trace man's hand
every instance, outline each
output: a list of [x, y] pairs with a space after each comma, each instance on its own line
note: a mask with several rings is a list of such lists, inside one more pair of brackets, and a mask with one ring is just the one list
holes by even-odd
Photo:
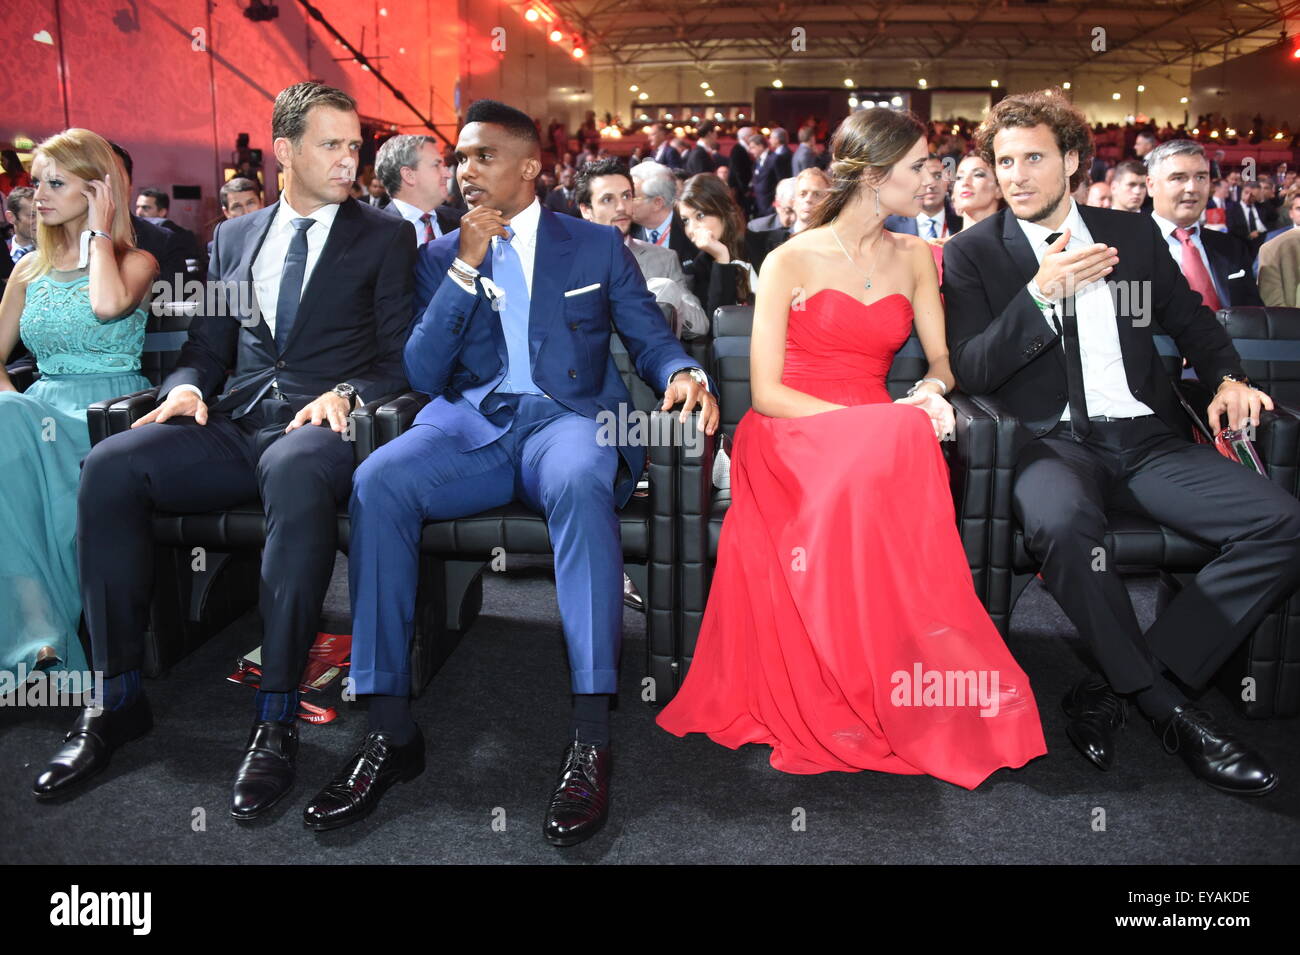
[[509, 222], [499, 210], [485, 206], [478, 206], [466, 213], [460, 220], [459, 246], [457, 256], [468, 265], [478, 269], [486, 255], [492, 236], [506, 237], [505, 226]]
[[301, 409], [285, 429], [286, 434], [308, 423], [315, 425], [321, 425], [327, 421], [332, 430], [341, 433], [346, 430], [352, 402], [332, 391], [324, 394]]
[[660, 411], [669, 411], [679, 400], [685, 403], [679, 419], [684, 424], [692, 410], [698, 402], [700, 409], [700, 422], [706, 435], [713, 435], [716, 431], [720, 415], [716, 400], [708, 390], [687, 373], [683, 371], [675, 375], [666, 388]]
[[1099, 243], [1071, 252], [1065, 250], [1070, 238], [1070, 230], [1066, 228], [1056, 242], [1048, 247], [1034, 279], [1040, 291], [1050, 300], [1059, 301], [1076, 293], [1092, 282], [1110, 273], [1118, 261], [1117, 249]]
[[916, 405], [928, 414], [937, 439], [942, 441], [955, 432], [955, 414], [951, 404], [933, 390], [922, 388], [912, 395], [897, 399], [893, 403]]
[[1221, 384], [1207, 410], [1207, 421], [1216, 437], [1221, 430], [1220, 417], [1225, 411], [1228, 415], [1230, 429], [1240, 429], [1249, 425], [1259, 425], [1261, 409], [1273, 410], [1275, 404], [1268, 395], [1243, 383], [1225, 380]]
[[131, 424], [131, 429], [153, 422], [162, 423], [173, 417], [193, 417], [198, 425], [206, 425], [208, 418], [208, 407], [200, 396], [187, 388], [173, 388], [161, 405]]

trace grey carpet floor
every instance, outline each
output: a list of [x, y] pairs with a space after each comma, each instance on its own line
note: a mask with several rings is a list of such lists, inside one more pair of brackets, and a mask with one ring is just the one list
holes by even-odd
[[[153, 733], [123, 749], [93, 786], [71, 802], [38, 806], [30, 795], [31, 782], [75, 716], [71, 709], [0, 709], [0, 863], [812, 863], [1192, 864], [1300, 862], [1300, 743], [1296, 721], [1245, 721], [1215, 689], [1201, 702], [1265, 753], [1283, 778], [1278, 790], [1260, 800], [1226, 796], [1196, 781], [1177, 757], [1168, 756], [1147, 724], [1134, 720], [1120, 734], [1118, 766], [1105, 775], [1080, 758], [1066, 738], [1058, 699], [1085, 668], [1071, 627], [1050, 596], [1033, 584], [1018, 604], [1010, 647], [1034, 684], [1050, 753], [1018, 771], [1001, 771], [972, 793], [929, 777], [865, 773], [792, 776], [771, 769], [765, 746], [729, 750], [699, 736], [680, 740], [654, 725], [655, 710], [639, 700], [645, 649], [644, 618], [627, 610], [620, 702], [613, 715], [615, 766], [611, 819], [605, 831], [581, 846], [559, 851], [544, 843], [539, 830], [568, 725], [568, 679], [553, 579], [543, 562], [488, 576], [483, 612], [475, 626], [414, 707], [429, 742], [429, 766], [423, 777], [392, 789], [371, 819], [334, 833], [313, 834], [302, 827], [300, 809], [349, 756], [364, 730], [365, 713], [349, 703], [331, 725], [303, 725], [297, 788], [268, 819], [241, 826], [227, 816], [228, 787], [251, 721], [252, 691], [224, 681], [238, 655], [261, 642], [258, 616], [247, 614], [147, 688], [158, 720]], [[340, 558], [326, 611], [346, 613], [346, 566]], [[1153, 611], [1154, 588], [1138, 580], [1133, 598], [1145, 625]]]

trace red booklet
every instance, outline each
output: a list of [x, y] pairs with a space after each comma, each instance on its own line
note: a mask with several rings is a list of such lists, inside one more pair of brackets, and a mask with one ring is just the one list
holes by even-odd
[[1204, 213], [1205, 225], [1211, 227], [1226, 228], [1226, 210], [1219, 208], [1207, 208]]
[[[351, 634], [331, 634], [322, 632], [317, 635], [300, 679], [299, 689], [302, 694], [319, 693], [335, 683], [350, 664]], [[261, 647], [258, 646], [237, 661], [237, 669], [226, 678], [231, 682], [256, 688], [261, 685]], [[298, 718], [315, 723], [327, 723], [338, 717], [334, 706], [321, 707], [302, 699], [299, 705]]]

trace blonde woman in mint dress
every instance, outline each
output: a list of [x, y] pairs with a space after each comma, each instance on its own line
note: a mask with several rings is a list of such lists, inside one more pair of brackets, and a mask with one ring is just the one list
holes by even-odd
[[134, 247], [124, 169], [106, 141], [91, 131], [73, 128], [47, 139], [37, 148], [32, 166], [38, 247], [19, 261], [0, 301], [0, 358], [8, 358], [20, 338], [35, 356], [41, 376], [25, 393], [17, 392], [0, 362], [0, 639], [0, 671], [85, 670], [88, 664], [77, 633], [81, 609], [76, 567], [76, 501], [81, 462], [90, 449], [85, 410], [90, 403], [150, 388], [139, 372], [146, 317], [144, 303], [158, 266], [151, 255]]

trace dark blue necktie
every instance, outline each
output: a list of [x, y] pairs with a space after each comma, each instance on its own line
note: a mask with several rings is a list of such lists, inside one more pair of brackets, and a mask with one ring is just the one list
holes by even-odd
[[312, 218], [296, 218], [290, 221], [296, 231], [291, 240], [282, 272], [278, 294], [275, 321], [275, 342], [278, 351], [283, 351], [296, 318], [303, 287], [308, 248], [307, 231], [316, 221]]

